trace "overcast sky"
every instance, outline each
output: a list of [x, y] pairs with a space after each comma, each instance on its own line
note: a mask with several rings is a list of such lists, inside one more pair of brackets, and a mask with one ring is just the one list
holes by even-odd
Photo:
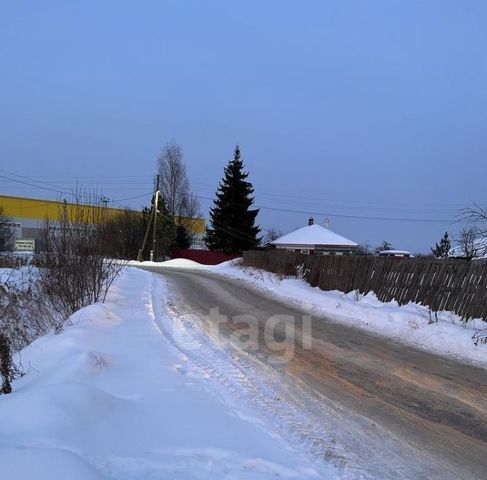
[[[360, 243], [367, 241], [372, 245], [388, 239], [396, 248], [425, 251], [447, 231], [457, 232], [457, 210], [474, 202], [486, 204], [487, 142], [487, 4], [486, 0], [262, 1], [28, 1], [0, 0], [0, 193], [53, 198], [79, 184], [101, 190], [112, 199], [119, 200], [151, 192], [156, 157], [164, 143], [173, 138], [182, 145], [190, 179], [201, 199], [204, 215], [237, 141], [256, 191], [256, 203], [263, 207], [257, 219], [264, 228], [275, 227], [286, 232], [306, 224], [311, 211], [318, 223], [329, 218], [332, 229]], [[134, 207], [142, 206], [148, 197], [122, 201]], [[45, 186], [42, 190], [25, 183]]]

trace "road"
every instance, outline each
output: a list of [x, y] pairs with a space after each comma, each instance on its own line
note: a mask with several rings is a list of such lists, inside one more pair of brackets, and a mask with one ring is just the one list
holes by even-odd
[[[280, 386], [288, 402], [295, 402], [323, 433], [324, 449], [337, 452], [336, 456], [325, 454], [331, 462], [346, 464], [349, 460], [357, 469], [357, 478], [418, 479], [487, 479], [487, 370], [433, 355], [369, 333], [322, 318], [312, 317], [310, 346], [301, 337], [306, 328], [302, 321], [305, 312], [261, 294], [253, 288], [203, 271], [147, 267], [146, 269], [164, 275], [178, 298], [178, 308], [201, 320], [201, 326], [222, 344], [237, 350], [242, 347], [235, 335], [244, 327], [241, 315], [249, 315], [257, 319], [258, 337], [247, 351], [267, 372], [271, 371], [275, 384]], [[275, 363], [272, 350], [267, 344], [266, 321], [275, 314], [286, 315], [293, 320], [298, 333], [293, 343], [294, 354], [286, 363]], [[209, 312], [212, 307], [218, 307], [219, 313], [230, 317], [228, 322], [218, 324], [218, 332], [210, 325]], [[283, 335], [284, 327], [275, 329], [281, 340], [289, 342]]]

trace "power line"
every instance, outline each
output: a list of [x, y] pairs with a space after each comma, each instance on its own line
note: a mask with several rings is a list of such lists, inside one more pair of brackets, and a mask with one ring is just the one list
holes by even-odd
[[[401, 214], [416, 216], [425, 214], [434, 215], [445, 215], [452, 216], [458, 214], [458, 210], [437, 210], [427, 209], [429, 210], [415, 208], [409, 209], [393, 209], [390, 213], [386, 207], [370, 207], [363, 205], [349, 206], [351, 205], [338, 205], [328, 204], [328, 208], [347, 212], [348, 211], [359, 214], [361, 210], [366, 210], [368, 216], [374, 216], [375, 211], [377, 216], [392, 216], [397, 217]], [[306, 203], [287, 200], [274, 200], [273, 203], [276, 202], [283, 208], [285, 206], [291, 206], [290, 210], [294, 210], [302, 208], [321, 208], [317, 203]], [[203, 198], [207, 198], [207, 192], [197, 192]], [[257, 195], [256, 203], [260, 203], [258, 198], [262, 195]]]
[[[32, 182], [41, 183], [53, 187], [57, 187], [53, 183], [63, 184], [66, 180], [53, 180], [49, 182], [45, 182], [41, 180], [35, 180], [35, 178], [50, 179], [64, 179], [76, 181], [80, 181], [84, 184], [95, 184], [128, 186], [148, 184], [145, 180], [152, 181], [153, 175], [121, 175], [105, 176], [101, 175], [95, 176], [27, 176], [16, 174], [0, 168], [0, 170], [9, 175], [28, 179]], [[390, 201], [386, 202], [342, 199], [333, 199], [315, 196], [302, 195], [289, 193], [269, 192], [259, 190], [257, 196], [262, 197], [275, 197], [289, 199], [294, 203], [298, 200], [308, 200], [317, 202], [338, 203], [367, 206], [368, 205], [390, 206], [392, 205], [412, 207], [423, 207], [442, 206], [463, 207], [463, 205], [451, 203], [430, 203], [392, 202]], [[194, 181], [193, 184], [211, 188], [212, 193], [214, 185], [204, 182]], [[344, 207], [336, 206], [336, 208], [348, 208]]]
[[[422, 218], [387, 216], [362, 215], [339, 213], [325, 212], [308, 209], [295, 209], [269, 206], [261, 204], [256, 204], [255, 207], [264, 210], [283, 212], [287, 213], [313, 215], [326, 216], [338, 218], [359, 219], [385, 221], [393, 221], [423, 223], [450, 223], [456, 221], [452, 219]], [[33, 180], [29, 177], [15, 174], [2, 169], [0, 169], [2, 171], [23, 179], [28, 179], [29, 181], [19, 179], [0, 174], [0, 177], [12, 182], [18, 183], [64, 195], [72, 196], [74, 194], [50, 186], [45, 182]], [[265, 193], [262, 195], [275, 196], [285, 198], [305, 198], [319, 200], [315, 197], [302, 197], [286, 194], [281, 194]], [[151, 194], [144, 194], [132, 196], [112, 201], [117, 203], [120, 202], [144, 197]], [[381, 202], [366, 202], [349, 200], [345, 200], [344, 203], [354, 203], [358, 205], [375, 204], [380, 206]], [[198, 198], [212, 201], [214, 198], [199, 194], [194, 194]], [[333, 208], [350, 208], [348, 207], [336, 206]], [[98, 178], [96, 177], [76, 177], [79, 178]], [[146, 176], [138, 176], [145, 178], [153, 178]], [[104, 182], [105, 184], [110, 185], [110, 182]], [[196, 183], [203, 184], [203, 182], [194, 182]], [[44, 184], [39, 186], [38, 182]], [[133, 185], [133, 181], [128, 183]], [[322, 198], [321, 201], [327, 201]], [[437, 212], [440, 213], [448, 213], [446, 212]]]
[[150, 193], [147, 193], [130, 197], [120, 199], [116, 200], [111, 200], [112, 202], [117, 203], [121, 203], [119, 202], [135, 199], [145, 197], [153, 195], [153, 192], [148, 192]]
[[325, 216], [344, 218], [361, 219], [372, 220], [393, 221], [416, 222], [422, 222], [433, 223], [431, 222], [441, 223], [452, 222], [452, 219], [430, 219], [408, 218], [383, 217], [373, 216], [350, 215], [344, 214], [337, 214], [326, 212], [321, 212], [305, 211], [284, 209], [275, 207], [260, 206], [256, 205], [255, 207], [269, 210], [286, 212], [291, 213], [307, 214]]
[[66, 192], [53, 188], [45, 186], [39, 185], [18, 179], [12, 178], [10, 178], [4, 175], [0, 174], [0, 178], [4, 178], [10, 181], [26, 185], [40, 189], [51, 191], [55, 192], [62, 195], [71, 195], [67, 192]]
[[[216, 223], [217, 223], [221, 229], [225, 231], [227, 233], [234, 236], [234, 237], [239, 238], [246, 241], [251, 241], [255, 238], [251, 236], [246, 233], [235, 228], [227, 224], [214, 220], [212, 221]], [[238, 233], [232, 233], [232, 231], [236, 232]], [[223, 228], [226, 227], [228, 228]]]
[[[444, 206], [448, 205], [454, 207], [462, 207], [463, 205], [451, 203], [430, 203], [392, 202], [388, 201], [380, 202], [375, 201], [353, 200], [347, 199], [343, 200], [303, 195], [284, 193], [276, 193], [259, 190], [258, 196], [272, 196], [285, 198], [296, 199], [313, 200], [321, 202], [336, 202], [369, 205], [384, 205], [419, 206], [423, 207], [436, 206]], [[213, 192], [214, 185], [203, 182], [191, 182], [197, 185], [201, 185], [204, 187], [209, 187]]]
[[47, 182], [39, 181], [34, 180], [28, 176], [17, 174], [0, 168], [0, 170], [10, 176], [18, 177], [19, 178], [26, 179], [37, 184], [38, 183], [40, 183], [49, 187], [56, 189], [58, 188], [57, 185], [53, 185]]
[[[0, 174], [0, 178], [2, 178], [10, 182], [18, 183], [35, 188], [41, 189], [54, 192], [62, 195], [69, 196], [74, 196], [75, 194], [71, 192], [64, 191], [57, 188], [52, 188], [52, 186], [45, 186], [50, 184], [46, 182], [42, 182], [38, 180], [34, 180], [30, 177], [16, 174], [5, 170], [0, 168], [0, 171], [4, 172], [19, 178], [13, 178], [6, 175]], [[151, 192], [124, 198], [116, 200], [108, 199], [115, 203], [144, 197], [153, 194]], [[39, 186], [38, 182], [44, 184]], [[26, 179], [28, 180], [21, 180], [20, 178]]]
[[[407, 218], [389, 217], [367, 216], [357, 215], [337, 214], [329, 212], [321, 212], [306, 210], [299, 210], [287, 209], [276, 207], [272, 207], [254, 204], [255, 208], [267, 210], [310, 215], [314, 215], [343, 218], [363, 219], [370, 220], [395, 221], [412, 222], [424, 222], [449, 223], [454, 221], [451, 219], [431, 219]], [[199, 195], [195, 195], [199, 198], [209, 200], [213, 200], [212, 198]], [[235, 202], [234, 205], [238, 205]]]

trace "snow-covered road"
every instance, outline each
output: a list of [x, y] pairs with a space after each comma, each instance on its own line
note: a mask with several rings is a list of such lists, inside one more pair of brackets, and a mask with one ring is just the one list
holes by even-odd
[[[168, 279], [171, 287], [173, 308], [182, 326], [178, 331], [189, 335], [188, 340], [176, 340], [183, 349], [193, 350], [191, 339], [200, 326], [208, 331], [213, 340], [233, 358], [232, 367], [245, 373], [246, 386], [255, 389], [248, 401], [281, 428], [284, 437], [292, 439], [295, 446], [326, 462], [342, 467], [342, 474], [366, 478], [425, 479], [476, 479], [485, 477], [487, 470], [487, 373], [485, 369], [457, 362], [318, 317], [312, 321], [312, 349], [305, 348], [299, 335], [284, 344], [293, 344], [292, 356], [283, 365], [270, 362], [273, 351], [265, 341], [265, 326], [269, 318], [277, 314], [285, 315], [299, 331], [304, 329], [303, 311], [250, 289], [240, 282], [216, 276], [203, 269], [182, 269], [153, 267], [153, 271], [161, 273]], [[259, 332], [254, 345], [248, 344], [243, 349], [238, 333], [249, 316], [258, 322]], [[216, 317], [211, 313], [216, 306], [219, 312]], [[222, 365], [215, 365], [216, 372], [222, 370]], [[216, 320], [219, 329], [211, 327]]]
[[[486, 371], [404, 346], [322, 318], [312, 322], [312, 350], [305, 349], [303, 311], [257, 292], [238, 281], [218, 277], [202, 270], [157, 269], [155, 274], [127, 267], [112, 289], [106, 303], [90, 306], [72, 316], [73, 325], [59, 335], [44, 336], [22, 351], [22, 362], [28, 374], [15, 381], [13, 394], [0, 396], [0, 464], [10, 479], [229, 479], [465, 479], [484, 478], [487, 470], [486, 415]], [[278, 350], [267, 341], [267, 332], [258, 331], [257, 349], [245, 349], [237, 341], [239, 324], [250, 316], [262, 323], [277, 312], [297, 320], [295, 332], [299, 335], [290, 341], [277, 324]], [[216, 336], [211, 327], [212, 307], [219, 307], [219, 314], [229, 315]], [[293, 346], [292, 355], [283, 362], [269, 361], [281, 355], [282, 346]]]

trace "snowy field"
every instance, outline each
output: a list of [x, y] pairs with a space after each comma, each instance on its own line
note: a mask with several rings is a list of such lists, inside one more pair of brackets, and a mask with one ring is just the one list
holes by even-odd
[[162, 277], [127, 267], [112, 289], [105, 304], [96, 304], [82, 309], [71, 318], [72, 324], [60, 334], [43, 336], [21, 351], [21, 356], [26, 375], [14, 382], [12, 394], [0, 396], [0, 465], [7, 478], [48, 480], [135, 479], [314, 479], [343, 478], [332, 466], [317, 464], [303, 453], [295, 450], [273, 425], [245, 400], [245, 392], [228, 387], [230, 380], [214, 366], [232, 364], [217, 348], [207, 348], [206, 363], [191, 356], [194, 347], [186, 354], [173, 339], [178, 327], [166, 302], [166, 285]]
[[[475, 345], [472, 337], [477, 331], [487, 330], [487, 323], [479, 319], [472, 319], [466, 323], [457, 315], [451, 312], [438, 312], [436, 316], [426, 307], [416, 304], [400, 306], [395, 301], [384, 303], [379, 301], [374, 294], [358, 295], [354, 292], [347, 294], [337, 291], [325, 291], [312, 287], [303, 280], [295, 278], [282, 278], [275, 274], [254, 268], [240, 266], [237, 259], [214, 266], [205, 266], [186, 259], [175, 259], [163, 263], [165, 267], [201, 269], [242, 282], [257, 289], [261, 293], [280, 299], [300, 308], [304, 308], [313, 315], [326, 317], [334, 321], [358, 327], [415, 347], [481, 366], [487, 367], [487, 344]], [[143, 262], [154, 267], [162, 263]]]

